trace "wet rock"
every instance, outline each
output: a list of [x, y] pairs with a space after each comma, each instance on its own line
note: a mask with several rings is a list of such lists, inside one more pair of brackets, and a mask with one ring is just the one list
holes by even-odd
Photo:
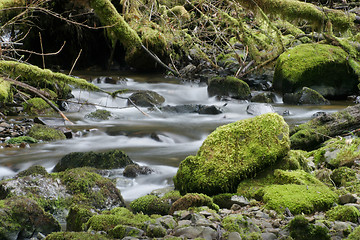
[[246, 112], [251, 115], [255, 115], [255, 116], [267, 113], [274, 113], [275, 111], [271, 104], [258, 104], [252, 103], [247, 106]]
[[169, 214], [173, 214], [176, 211], [182, 210], [186, 210], [190, 207], [194, 207], [207, 206], [212, 209], [218, 210], [219, 208], [220, 207], [215, 204], [214, 205], [212, 198], [203, 194], [192, 193], [188, 193], [179, 199], [174, 202], [171, 206], [169, 213]]
[[219, 107], [212, 105], [211, 106], [201, 105], [187, 104], [189, 105], [181, 105], [173, 106], [167, 105], [159, 108], [161, 111], [175, 113], [194, 113], [205, 114], [209, 114], [213, 115], [222, 113], [222, 111]]
[[339, 196], [339, 203], [343, 205], [350, 203], [356, 203], [357, 201], [356, 195], [355, 197], [353, 194], [347, 193], [347, 194]]
[[148, 175], [155, 171], [146, 166], [141, 166], [137, 164], [130, 164], [125, 167], [123, 174], [125, 177], [134, 178], [138, 176], [139, 174], [142, 175]]
[[129, 156], [122, 151], [118, 150], [111, 150], [109, 151], [100, 153], [92, 152], [75, 152], [65, 155], [53, 169], [54, 172], [58, 172], [63, 171], [70, 168], [87, 167], [94, 167], [100, 169], [109, 169], [122, 168], [130, 164], [135, 164], [129, 157]]
[[112, 116], [110, 112], [106, 110], [97, 109], [97, 110], [86, 115], [85, 114], [85, 118], [86, 118], [90, 119], [94, 121], [98, 121], [109, 120], [111, 116]]
[[180, 75], [185, 77], [187, 76], [191, 76], [197, 71], [196, 66], [192, 65], [194, 64], [190, 64], [186, 66], [179, 71]]
[[66, 139], [66, 137], [62, 131], [51, 127], [38, 124], [34, 124], [36, 125], [33, 125], [27, 135], [33, 138], [38, 140], [49, 141], [62, 140]]
[[320, 94], [314, 90], [303, 86], [302, 90], [296, 93], [288, 93], [284, 94], [283, 101], [285, 104], [304, 105], [328, 105], [331, 103]]
[[23, 177], [33, 175], [39, 175], [48, 176], [48, 173], [45, 168], [39, 165], [34, 165], [25, 170], [20, 172], [15, 176], [18, 177]]
[[131, 100], [135, 105], [142, 107], [150, 107], [159, 106], [165, 102], [165, 101], [164, 97], [153, 91], [139, 91], [135, 93], [134, 93], [129, 97], [128, 104], [130, 106], [132, 106]]
[[149, 224], [146, 229], [146, 235], [151, 238], [161, 238], [165, 236], [166, 234], [166, 229], [162, 226], [159, 224]]
[[265, 240], [274, 240], [278, 239], [276, 235], [273, 233], [262, 233], [261, 236], [262, 239]]
[[239, 196], [235, 195], [231, 197], [231, 201], [235, 204], [235, 203], [241, 206], [241, 207], [246, 206], [250, 204], [248, 200], [245, 197], [241, 196]]
[[275, 102], [275, 98], [276, 98], [275, 94], [271, 92], [263, 92], [265, 93], [261, 93], [256, 95], [251, 98], [251, 102], [268, 103], [273, 103]]
[[227, 239], [230, 240], [242, 240], [242, 239], [239, 233], [237, 232], [230, 232], [230, 234], [229, 234]]
[[35, 117], [34, 119], [34, 123], [43, 124], [41, 125], [56, 126], [60, 126], [65, 124], [66, 123], [64, 119], [63, 118], [47, 117]]
[[217, 238], [217, 232], [213, 229], [209, 227], [197, 226], [188, 226], [190, 227], [186, 227], [175, 230], [174, 235], [174, 236], [187, 238], [189, 239], [202, 238], [208, 240], [212, 240]]
[[228, 96], [237, 99], [249, 99], [251, 96], [250, 88], [249, 88], [248, 84], [241, 80], [237, 78], [228, 76], [229, 77], [217, 77], [210, 79], [209, 83], [208, 84], [208, 89], [207, 89], [209, 96]]

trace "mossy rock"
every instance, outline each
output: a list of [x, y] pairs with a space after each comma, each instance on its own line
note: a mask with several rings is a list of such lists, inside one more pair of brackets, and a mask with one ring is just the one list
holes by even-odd
[[347, 239], [345, 240], [360, 240], [360, 226], [357, 226], [349, 235]]
[[348, 64], [348, 54], [340, 47], [331, 45], [319, 44], [301, 44], [287, 51], [280, 55], [276, 63], [273, 84], [273, 88], [284, 93], [292, 93], [305, 87], [308, 87], [315, 90], [325, 97], [330, 99], [339, 98], [344, 98], [349, 95], [355, 94], [359, 91], [357, 87], [358, 81], [358, 77], [350, 67]]
[[305, 217], [301, 215], [297, 215], [290, 221], [287, 227], [288, 227], [290, 234], [291, 238], [295, 240], [330, 240], [329, 230], [326, 227], [318, 225], [311, 224]]
[[102, 110], [98, 109], [97, 110], [86, 115], [85, 114], [85, 118], [87, 118], [95, 121], [108, 120], [109, 120], [112, 115], [110, 114], [112, 113], [106, 110]]
[[0, 77], [0, 103], [5, 103], [12, 99], [11, 85], [10, 82], [4, 80], [4, 78]]
[[[261, 231], [259, 227], [249, 218], [245, 216], [238, 214], [233, 214], [226, 216], [222, 221], [222, 225], [227, 232], [238, 232], [240, 235], [242, 239], [262, 239], [261, 236]], [[249, 238], [249, 234], [250, 234], [256, 237], [253, 238]]]
[[344, 221], [342, 222], [349, 221], [357, 224], [360, 216], [360, 213], [358, 209], [354, 206], [343, 205], [339, 205], [331, 209], [326, 212], [326, 218], [332, 221]]
[[231, 193], [221, 193], [223, 194], [219, 194], [212, 197], [213, 198], [213, 202], [219, 206], [221, 208], [225, 208], [230, 209], [233, 204], [232, 200], [231, 202], [231, 197], [237, 194]]
[[47, 176], [49, 175], [45, 168], [42, 166], [38, 165], [34, 165], [25, 170], [20, 172], [15, 176], [18, 177], [23, 177], [31, 175], [40, 175]]
[[125, 208], [115, 208], [110, 211], [103, 212], [102, 214], [92, 216], [85, 225], [85, 229], [88, 231], [103, 231], [107, 232], [112, 231], [115, 227], [119, 225], [123, 225], [135, 227], [142, 229], [146, 226], [146, 222], [152, 219], [148, 215], [140, 214], [134, 214], [129, 210]]
[[55, 231], [60, 231], [60, 224], [56, 221], [52, 215], [44, 211], [34, 200], [24, 197], [14, 197], [13, 198], [9, 198], [0, 201], [0, 239], [13, 239], [13, 236], [20, 236], [24, 239], [30, 239], [34, 233], [39, 232], [46, 235], [51, 233]]
[[217, 211], [219, 210], [219, 206], [215, 204], [214, 203], [211, 197], [208, 196], [203, 194], [192, 193], [188, 193], [173, 203], [170, 209], [169, 214], [173, 214], [176, 211], [182, 210], [186, 210], [191, 207], [197, 207], [206, 206]]
[[308, 214], [313, 212], [318, 211], [326, 210], [332, 207], [334, 203], [336, 203], [338, 199], [338, 195], [331, 190], [327, 186], [323, 185], [322, 186], [316, 185], [298, 185], [294, 184], [276, 185], [274, 184], [260, 189], [258, 195], [262, 195], [262, 199], [266, 204], [266, 208], [275, 210], [280, 213], [284, 212], [286, 208], [293, 214], [299, 214], [303, 213]]
[[167, 215], [169, 212], [171, 204], [165, 199], [164, 198], [160, 198], [154, 195], [145, 195], [131, 202], [130, 205], [131, 209], [136, 213], [142, 212], [142, 213], [150, 215], [154, 214]]
[[82, 167], [92, 167], [100, 169], [110, 169], [123, 168], [128, 165], [134, 163], [127, 154], [120, 150], [109, 150], [109, 151], [98, 153], [90, 151], [91, 152], [76, 152], [70, 153], [64, 156], [54, 168], [53, 171], [55, 172], [59, 172], [63, 171], [67, 169]]
[[286, 104], [301, 105], [328, 105], [331, 103], [326, 99], [321, 95], [321, 94], [314, 90], [307, 87], [303, 87], [301, 90], [295, 93], [288, 93], [284, 94], [283, 98], [283, 102]]
[[79, 232], [83, 230], [83, 226], [94, 214], [90, 207], [88, 206], [75, 204], [70, 207], [68, 215], [66, 218], [66, 231], [70, 231]]
[[[23, 104], [24, 110], [25, 111], [30, 115], [40, 115], [38, 114], [45, 115], [49, 115], [54, 114], [56, 113], [52, 107], [44, 100], [41, 98], [33, 98], [28, 100]], [[54, 105], [56, 105], [55, 102]]]
[[330, 176], [331, 180], [335, 183], [335, 185], [339, 187], [344, 186], [342, 187], [350, 186], [354, 185], [357, 179], [357, 174], [356, 170], [346, 167], [339, 167], [341, 168], [334, 169]]
[[[149, 107], [160, 106], [161, 104], [165, 102], [165, 98], [159, 94], [153, 91], [137, 91], [139, 92], [134, 93], [130, 96], [128, 101], [128, 105], [132, 106], [132, 104], [133, 103], [138, 106], [143, 107]], [[132, 101], [132, 103], [131, 102], [129, 101]]]
[[287, 154], [289, 150], [288, 126], [282, 117], [274, 113], [268, 113], [252, 118], [243, 120], [219, 127], [206, 138], [199, 150], [196, 156], [190, 156], [181, 162], [174, 180], [175, 188], [183, 194], [190, 192], [204, 193], [210, 195], [215, 195], [220, 193], [235, 192], [238, 185], [242, 180], [252, 177], [263, 170], [273, 165]]
[[327, 141], [322, 145], [324, 146], [310, 153], [314, 158], [315, 163], [321, 163], [325, 162], [329, 167], [334, 168], [345, 166], [350, 167], [354, 165], [354, 162], [360, 158], [360, 138], [348, 139], [343, 138], [339, 139], [335, 138]]
[[95, 172], [95, 169], [89, 168], [83, 167], [85, 168], [79, 168], [69, 169], [62, 172], [52, 174], [53, 177], [58, 177], [72, 195], [72, 203], [91, 206], [95, 208], [100, 210], [107, 209], [115, 207], [119, 207], [126, 206], [120, 192], [120, 191], [116, 186], [110, 179], [103, 177]]
[[112, 238], [108, 238], [102, 234], [91, 233], [85, 232], [55, 232], [46, 236], [45, 240], [107, 240]]
[[308, 161], [307, 157], [308, 153], [304, 151], [300, 150], [290, 150], [286, 156], [276, 164], [274, 168], [285, 170], [303, 170], [307, 172], [309, 172], [313, 169], [308, 165]]
[[251, 95], [250, 89], [247, 83], [246, 83], [242, 80], [234, 77], [229, 76], [225, 77], [217, 77], [210, 79], [207, 90], [210, 97], [211, 96], [227, 96], [238, 99], [248, 99], [252, 96]]
[[46, 126], [38, 124], [34, 124], [28, 133], [27, 135], [37, 140], [49, 141], [64, 140], [66, 139], [66, 137], [62, 131]]
[[9, 144], [13, 144], [30, 143], [36, 143], [39, 141], [31, 137], [27, 136], [21, 136], [19, 137], [15, 137], [10, 139], [5, 142]]
[[278, 169], [274, 171], [274, 173], [275, 183], [284, 185], [285, 184], [309, 185], [314, 185], [323, 186], [323, 183], [314, 176], [313, 175], [302, 170], [288, 171]]

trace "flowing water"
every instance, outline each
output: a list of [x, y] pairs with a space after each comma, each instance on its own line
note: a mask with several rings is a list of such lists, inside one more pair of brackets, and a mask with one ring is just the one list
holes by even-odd
[[[104, 93], [73, 90], [74, 102], [83, 102], [87, 104], [80, 104], [70, 103], [70, 112], [65, 113], [75, 124], [68, 127], [79, 134], [75, 138], [48, 143], [39, 143], [25, 149], [0, 149], [0, 178], [13, 175], [35, 164], [39, 164], [45, 167], [49, 172], [62, 157], [71, 152], [100, 151], [112, 149], [119, 149], [125, 151], [134, 162], [151, 167], [155, 172], [146, 176], [139, 176], [134, 179], [122, 178], [122, 169], [111, 171], [108, 177], [115, 178], [125, 200], [129, 201], [151, 192], [152, 190], [172, 185], [172, 178], [176, 173], [179, 163], [188, 155], [195, 154], [208, 134], [219, 126], [239, 120], [254, 117], [245, 111], [250, 102], [234, 100], [226, 102], [218, 100], [214, 97], [208, 97], [206, 85], [201, 83], [187, 82], [157, 75], [135, 76], [128, 74], [106, 76], [112, 78], [100, 77], [106, 74], [90, 75], [78, 73], [78, 75], [91, 81], [104, 90], [113, 91], [120, 89], [139, 90], [152, 90], [163, 96], [166, 100], [164, 105], [201, 104], [219, 106], [224, 112], [217, 115], [203, 115], [195, 113], [176, 114], [141, 108], [141, 111], [133, 107], [127, 107], [127, 99], [119, 98], [113, 99]], [[318, 111], [332, 112], [340, 110], [352, 103], [333, 103], [327, 106], [290, 106], [284, 105], [279, 97], [277, 102], [272, 104], [276, 112], [282, 115], [287, 110], [290, 114], [283, 117], [291, 125], [302, 123], [310, 119]], [[112, 113], [111, 119], [104, 121], [95, 121], [84, 117], [96, 109], [106, 109]], [[129, 97], [130, 92], [120, 96]]]

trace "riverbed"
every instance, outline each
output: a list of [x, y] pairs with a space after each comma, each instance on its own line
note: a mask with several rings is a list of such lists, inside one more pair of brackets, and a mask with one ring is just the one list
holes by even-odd
[[[105, 93], [84, 91], [77, 89], [72, 90], [74, 97], [68, 104], [69, 111], [64, 113], [75, 125], [66, 125], [76, 133], [74, 138], [55, 142], [33, 144], [30, 148], [20, 149], [0, 149], [0, 178], [12, 176], [17, 172], [36, 164], [42, 165], [50, 172], [57, 162], [65, 155], [71, 152], [102, 151], [113, 149], [119, 149], [125, 151], [134, 162], [151, 167], [154, 171], [151, 175], [139, 176], [134, 179], [122, 178], [122, 169], [111, 171], [108, 177], [115, 178], [125, 200], [129, 201], [149, 193], [155, 189], [172, 186], [172, 178], [176, 173], [178, 165], [186, 156], [195, 154], [208, 134], [218, 126], [252, 117], [246, 110], [251, 102], [232, 99], [222, 100], [208, 96], [206, 84], [158, 75], [134, 75], [130, 73], [117, 74], [99, 73], [76, 73], [77, 76], [87, 79], [106, 91], [113, 91], [121, 89], [128, 89], [127, 93], [122, 94], [120, 98], [113, 99]], [[126, 98], [135, 90], [153, 90], [165, 98], [165, 105], [180, 105], [189, 104], [214, 105], [224, 111], [220, 114], [212, 115], [193, 113], [174, 113], [164, 112], [158, 109], [141, 108], [139, 110], [132, 106], [128, 106]], [[275, 112], [283, 116], [290, 126], [302, 123], [310, 119], [318, 112], [334, 112], [353, 104], [352, 102], [331, 102], [331, 105], [321, 106], [291, 106], [283, 104], [281, 97], [277, 96], [275, 103], [271, 104]], [[110, 120], [98, 121], [84, 117], [89, 113], [97, 109], [106, 109], [112, 113]]]

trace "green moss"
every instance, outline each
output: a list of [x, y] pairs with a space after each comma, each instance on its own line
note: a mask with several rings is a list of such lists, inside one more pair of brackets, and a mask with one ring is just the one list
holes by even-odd
[[169, 214], [173, 214], [176, 211], [182, 210], [186, 210], [191, 207], [195, 207], [208, 206], [208, 207], [217, 211], [219, 210], [219, 206], [215, 204], [214, 203], [211, 197], [208, 196], [204, 194], [191, 193], [190, 192], [173, 203], [170, 209]]
[[110, 238], [108, 238], [102, 234], [91, 233], [85, 232], [55, 232], [46, 236], [45, 240], [106, 240]]
[[34, 165], [25, 170], [20, 172], [15, 176], [18, 177], [23, 177], [31, 175], [40, 175], [47, 176], [49, 175], [45, 168], [42, 166], [38, 165]]
[[228, 76], [226, 78], [222, 77], [215, 77], [211, 79], [210, 80], [208, 85], [208, 89], [207, 89], [210, 96], [216, 96], [214, 95], [225, 96], [229, 96], [238, 99], [249, 99], [251, 95], [250, 89], [247, 83], [246, 83], [242, 80], [234, 77]]
[[[31, 115], [46, 114], [54, 114], [55, 112], [47, 102], [41, 98], [33, 98], [23, 103], [24, 111]], [[56, 105], [55, 103], [54, 105]]]
[[304, 185], [286, 184], [284, 185], [275, 185], [267, 186], [260, 190], [262, 195], [263, 195], [262, 199], [266, 204], [266, 208], [275, 210], [280, 213], [284, 212], [287, 207], [291, 213], [295, 214], [306, 213], [312, 213], [315, 211], [326, 210], [330, 208], [337, 200], [338, 196], [325, 185], [320, 186], [314, 185]]
[[227, 193], [222, 193], [224, 194], [220, 194], [213, 196], [213, 202], [219, 206], [221, 208], [225, 208], [230, 209], [233, 203], [232, 204], [231, 197], [237, 194]]
[[323, 186], [323, 183], [314, 176], [313, 175], [302, 170], [290, 171], [286, 171], [278, 169], [274, 171], [275, 182], [278, 184], [283, 184], [281, 185], [287, 184], [308, 185], [314, 185]]
[[346, 240], [360, 240], [360, 226], [357, 227], [351, 232]]
[[88, 206], [81, 205], [77, 205], [75, 204], [70, 207], [68, 215], [66, 218], [66, 230], [68, 231], [72, 231], [79, 232], [83, 230], [83, 226], [94, 214]]
[[0, 103], [4, 103], [8, 101], [8, 100], [12, 98], [11, 87], [10, 89], [11, 85], [8, 81], [5, 81], [1, 76], [0, 79]]
[[170, 209], [170, 204], [169, 202], [154, 195], [147, 195], [139, 198], [131, 202], [130, 205], [131, 209], [135, 212], [141, 212], [149, 215], [154, 214], [167, 215]]
[[344, 205], [340, 205], [333, 208], [326, 212], [326, 218], [332, 221], [349, 221], [354, 223], [358, 223], [358, 220], [360, 216], [360, 212], [359, 211], [356, 207], [352, 206], [346, 206], [348, 205], [342, 206]]
[[[294, 92], [303, 88], [304, 87], [309, 87], [315, 90], [325, 97], [330, 96], [338, 96], [339, 97], [352, 94], [357, 91], [358, 78], [351, 69], [348, 68], [348, 54], [340, 47], [330, 45], [318, 44], [303, 44], [295, 47], [280, 55], [276, 63], [273, 84], [275, 89], [285, 93]], [[327, 86], [325, 88], [321, 86]]]
[[22, 136], [18, 137], [15, 137], [10, 139], [6, 141], [6, 143], [11, 144], [20, 144], [25, 142], [26, 143], [35, 143], [39, 142], [35, 139], [31, 137], [27, 136]]
[[93, 120], [106, 120], [110, 119], [111, 115], [111, 112], [110, 112], [106, 110], [102, 110], [98, 109], [94, 112], [92, 112], [86, 115], [85, 117]]
[[315, 130], [310, 128], [307, 124], [304, 124], [299, 126], [297, 131], [293, 134], [291, 135], [290, 139], [291, 143], [291, 147], [292, 149], [311, 150], [315, 149], [322, 142], [326, 139], [324, 135], [322, 132], [318, 132]]
[[34, 124], [28, 133], [27, 135], [37, 140], [50, 141], [62, 140], [66, 139], [66, 137], [62, 131], [46, 126], [38, 124]]
[[308, 153], [304, 151], [298, 150], [290, 150], [286, 156], [281, 160], [279, 162], [275, 167], [280, 169], [287, 170], [303, 170], [307, 172], [311, 172], [311, 168], [308, 165], [307, 155]]
[[336, 169], [331, 173], [330, 177], [337, 187], [345, 186], [343, 187], [349, 186], [353, 186], [357, 179], [357, 172], [353, 169], [346, 167], [341, 167]]
[[270, 113], [247, 119], [219, 127], [215, 131], [211, 133], [203, 143], [196, 156], [190, 156], [180, 163], [179, 169], [174, 179], [175, 186], [181, 193], [194, 192], [201, 192], [210, 195], [214, 195], [227, 192], [235, 192], [238, 185], [242, 180], [252, 177], [269, 166], [273, 165], [287, 154], [289, 150], [288, 125], [284, 121], [282, 117], [277, 114]]
[[[245, 216], [236, 214], [232, 214], [225, 217], [222, 221], [222, 225], [226, 231], [231, 232], [239, 232], [242, 239], [252, 239], [250, 238], [249, 238], [249, 234], [253, 233], [259, 233], [261, 232], [258, 226], [255, 225], [252, 221], [252, 220]], [[255, 239], [261, 239], [261, 235], [260, 234], [259, 238], [252, 238]]]
[[168, 11], [167, 10], [167, 15], [170, 17], [174, 16], [178, 18], [179, 20], [186, 21], [190, 20], [190, 15], [188, 11], [186, 10], [184, 6], [175, 6]]
[[290, 234], [290, 235], [293, 239], [300, 240], [329, 240], [331, 239], [327, 228], [319, 225], [310, 224], [308, 220], [302, 215], [297, 215], [289, 222], [288, 227]]

